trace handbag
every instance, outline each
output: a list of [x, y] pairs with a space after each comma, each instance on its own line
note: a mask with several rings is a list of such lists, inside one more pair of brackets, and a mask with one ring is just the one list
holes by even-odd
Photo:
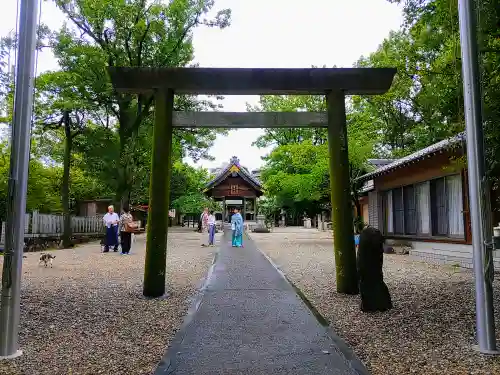
[[236, 230], [236, 225], [237, 224], [233, 223], [231, 225], [231, 230], [234, 230], [232, 231]]
[[126, 222], [125, 221], [124, 227], [124, 231], [130, 233], [137, 231], [138, 227], [137, 223], [131, 220], [130, 220]]

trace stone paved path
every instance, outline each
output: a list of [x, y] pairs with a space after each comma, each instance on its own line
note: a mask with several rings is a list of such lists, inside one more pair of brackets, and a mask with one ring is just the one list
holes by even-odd
[[327, 327], [322, 326], [288, 282], [256, 247], [250, 239], [245, 239], [244, 248], [231, 248], [229, 232], [221, 238], [218, 256], [205, 285], [186, 320], [157, 369], [155, 375], [173, 374], [177, 375], [234, 374], [270, 375], [274, 374], [365, 375], [367, 371], [351, 352]]

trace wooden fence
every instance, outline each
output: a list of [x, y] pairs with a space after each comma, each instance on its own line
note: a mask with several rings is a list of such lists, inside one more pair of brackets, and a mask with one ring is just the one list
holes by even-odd
[[[41, 214], [35, 211], [36, 212], [25, 214], [25, 238], [60, 238], [63, 232], [64, 219], [62, 215]], [[72, 216], [71, 219], [72, 234], [77, 236], [88, 235], [96, 235], [104, 233], [104, 225], [102, 216], [90, 216], [86, 217]], [[2, 224], [0, 243], [4, 245], [5, 233], [5, 222], [2, 222]]]

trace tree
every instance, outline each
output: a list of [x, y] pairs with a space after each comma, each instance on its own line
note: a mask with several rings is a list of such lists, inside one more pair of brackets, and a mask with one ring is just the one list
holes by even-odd
[[11, 70], [13, 61], [13, 53], [15, 49], [15, 38], [12, 34], [7, 36], [0, 38], [0, 124], [10, 124], [10, 115], [12, 111], [12, 106], [13, 80], [14, 76]]
[[[272, 96], [261, 96], [258, 105], [254, 106], [248, 106], [247, 110], [250, 111], [281, 112], [279, 111], [296, 112], [300, 111], [321, 112], [326, 111], [325, 96], [305, 95], [300, 96], [282, 95], [274, 95]], [[314, 145], [326, 143], [327, 139], [326, 129], [317, 128], [292, 128], [284, 129], [266, 128], [263, 135], [258, 137], [254, 144], [258, 147], [279, 146], [294, 143], [299, 143], [306, 140], [310, 140]]]
[[[318, 128], [291, 128], [289, 129], [265, 129], [265, 134], [259, 137], [254, 144], [259, 147], [277, 146], [268, 158], [263, 174], [264, 181], [268, 180], [269, 187], [265, 191], [277, 197], [277, 203], [283, 207], [291, 208], [299, 214], [306, 212], [309, 216], [319, 212], [330, 199], [328, 156], [326, 129]], [[358, 191], [361, 187], [356, 181], [357, 177], [367, 171], [366, 160], [370, 157], [378, 154], [377, 150], [382, 142], [377, 122], [371, 121], [373, 117], [356, 110], [356, 103], [351, 103], [348, 113], [348, 146], [349, 150], [352, 202], [360, 214]], [[278, 95], [280, 96], [261, 96], [259, 105], [248, 109], [252, 111], [301, 111], [322, 112], [326, 110], [325, 100], [323, 96], [306, 95], [300, 96]], [[302, 167], [299, 171], [293, 169], [292, 165]], [[289, 171], [284, 174], [277, 171]]]
[[280, 214], [280, 208], [276, 200], [276, 197], [272, 196], [263, 196], [259, 202], [259, 207], [258, 205], [259, 214], [265, 215], [265, 220], [266, 226], [269, 226], [271, 223], [274, 224], [276, 216]]
[[[213, 20], [208, 20], [203, 18], [214, 5], [214, 0], [187, 1], [183, 0], [173, 0], [166, 4], [144, 0], [118, 1], [74, 0], [55, 0], [57, 5], [69, 19], [76, 30], [64, 26], [54, 37], [52, 41], [53, 50], [63, 70], [73, 72], [80, 80], [80, 86], [86, 87], [89, 102], [98, 103], [104, 110], [113, 114], [118, 122], [119, 153], [116, 177], [117, 181], [117, 200], [125, 203], [130, 200], [132, 182], [134, 147], [140, 126], [152, 115], [153, 95], [133, 95], [115, 92], [112, 88], [107, 71], [108, 67], [126, 66], [139, 67], [169, 67], [186, 66], [193, 59], [192, 30], [199, 25], [224, 28], [229, 25], [230, 11], [226, 9], [218, 12]], [[206, 130], [194, 130], [184, 134], [185, 145], [195, 148], [200, 144], [210, 144], [213, 140], [213, 132]], [[193, 97], [179, 97], [176, 104], [177, 109], [185, 110], [201, 105]]]
[[35, 130], [41, 132], [41, 137], [50, 138], [49, 142], [60, 136], [64, 143], [63, 161], [63, 172], [61, 197], [64, 217], [64, 229], [62, 239], [63, 247], [72, 247], [71, 238], [70, 195], [70, 173], [72, 161], [73, 145], [76, 138], [84, 134], [86, 125], [94, 118], [98, 116], [99, 108], [95, 106], [90, 106], [88, 102], [82, 99], [83, 95], [79, 90], [77, 77], [71, 73], [62, 71], [45, 73], [37, 78], [35, 114], [36, 119]]
[[[0, 37], [0, 124], [10, 125], [12, 119], [14, 86], [15, 70], [16, 61], [15, 60], [17, 45], [17, 35], [13, 30], [5, 36]], [[39, 24], [37, 30], [37, 46], [36, 44], [37, 53], [41, 51], [47, 45], [47, 40], [50, 36], [50, 31], [47, 26], [43, 24]]]
[[219, 202], [216, 202], [212, 199], [208, 198], [201, 193], [190, 193], [181, 196], [174, 201], [172, 205], [179, 213], [186, 214], [201, 213], [205, 207], [211, 210], [217, 211], [221, 209]]
[[[32, 157], [29, 164], [29, 170], [26, 208], [28, 212], [35, 210], [47, 213], [60, 213], [62, 208], [60, 198], [60, 189], [61, 169], [53, 166], [48, 166], [41, 162], [36, 157]], [[7, 141], [0, 142], [0, 221], [5, 221], [7, 212], [7, 193], [10, 162], [10, 146]], [[36, 154], [37, 145], [35, 141], [32, 142], [32, 154]]]
[[[460, 67], [457, 61], [457, 45], [430, 40], [434, 35], [441, 37], [439, 32], [429, 34], [427, 29], [420, 30], [392, 32], [374, 53], [360, 59], [356, 65], [362, 67], [396, 67], [398, 71], [390, 91], [384, 95], [369, 97], [353, 97], [353, 111], [365, 113], [374, 122], [384, 135], [382, 139], [386, 153], [390, 156], [401, 157], [456, 134], [463, 129], [462, 90], [459, 83]], [[432, 25], [437, 28], [442, 26]], [[433, 45], [437, 45], [434, 50]]]
[[328, 149], [326, 144], [316, 146], [310, 141], [305, 141], [301, 143], [294, 143], [276, 147], [267, 158], [265, 166], [261, 169], [261, 176], [267, 196], [274, 198], [278, 206], [292, 211], [294, 216], [301, 216], [304, 212], [311, 217], [321, 212], [321, 207], [329, 201], [329, 180], [328, 157]]
[[203, 189], [209, 179], [209, 175], [207, 170], [202, 168], [196, 169], [191, 166], [181, 162], [176, 162], [173, 167], [170, 192], [170, 200], [172, 207], [176, 209], [180, 213], [189, 214], [201, 212], [206, 206], [211, 210], [220, 210], [220, 205], [212, 199], [207, 198], [203, 193]]

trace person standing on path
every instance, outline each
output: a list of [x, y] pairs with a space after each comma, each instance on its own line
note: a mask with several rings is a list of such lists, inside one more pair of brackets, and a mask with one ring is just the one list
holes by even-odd
[[243, 219], [239, 211], [239, 208], [235, 208], [234, 213], [231, 217], [232, 240], [232, 247], [243, 247]]
[[103, 220], [106, 227], [106, 235], [105, 248], [103, 252], [109, 252], [110, 245], [114, 247], [114, 252], [118, 252], [118, 225], [120, 220], [118, 214], [114, 213], [114, 208], [111, 204], [108, 208], [108, 212], [104, 215]]
[[[209, 214], [207, 206], [206, 208], [205, 206], [204, 210], [200, 216], [199, 220], [198, 231], [200, 233], [204, 233], [208, 232], [208, 218]], [[202, 246], [207, 246], [203, 241], [201, 245]]]
[[209, 246], [214, 246], [214, 240], [216, 225], [216, 219], [213, 211], [210, 211], [210, 215], [208, 217], [208, 224], [209, 242]]
[[203, 212], [201, 215], [201, 224], [202, 224], [201, 228], [201, 232], [204, 233], [208, 231], [208, 225], [209, 209], [206, 207], [205, 207]]
[[128, 206], [123, 207], [123, 213], [120, 218], [120, 222], [121, 230], [120, 234], [121, 242], [122, 254], [125, 255], [129, 254], [131, 248], [131, 244], [132, 234], [137, 228], [137, 227], [133, 220], [133, 216], [130, 213]]

